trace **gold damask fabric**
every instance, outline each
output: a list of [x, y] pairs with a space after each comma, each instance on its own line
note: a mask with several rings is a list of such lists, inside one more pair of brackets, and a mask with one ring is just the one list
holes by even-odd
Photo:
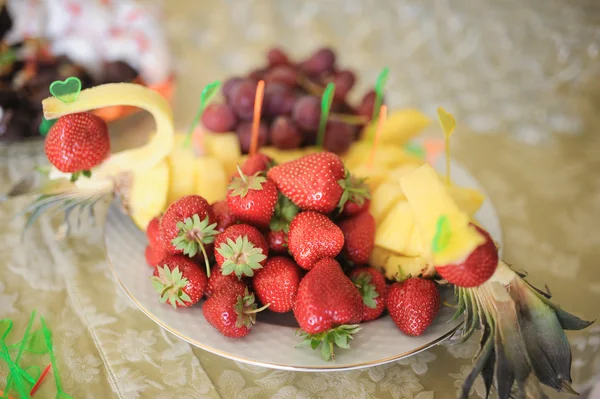
[[[571, 92], [566, 98], [551, 101], [582, 104], [569, 120], [576, 125], [575, 134], [563, 135], [537, 129], [531, 115], [508, 122], [502, 113], [494, 116], [500, 123], [485, 135], [479, 124], [463, 120], [475, 116], [459, 97], [450, 96], [441, 104], [416, 87], [419, 81], [404, 85], [407, 68], [393, 59], [394, 41], [407, 40], [405, 27], [380, 24], [384, 10], [407, 16], [412, 4], [415, 17], [427, 12], [439, 19], [445, 3], [378, 1], [378, 10], [355, 15], [350, 6], [359, 4], [365, 10], [375, 2], [347, 0], [339, 16], [331, 2], [258, 1], [165, 1], [168, 29], [178, 61], [179, 84], [175, 106], [176, 122], [182, 127], [191, 119], [203, 84], [262, 63], [263, 51], [276, 40], [300, 57], [323, 42], [344, 49], [340, 56], [343, 65], [359, 70], [364, 83], [373, 80], [382, 65], [390, 65], [392, 78], [388, 85], [391, 105], [442, 105], [464, 117], [454, 137], [453, 155], [469, 169], [484, 186], [500, 216], [504, 235], [504, 259], [516, 268], [528, 271], [530, 280], [539, 287], [548, 284], [557, 303], [585, 319], [596, 319], [600, 314], [600, 269], [597, 261], [600, 256], [600, 119], [587, 110], [597, 96]], [[101, 227], [85, 228], [67, 240], [57, 241], [53, 221], [43, 217], [20, 242], [22, 219], [11, 217], [24, 206], [28, 199], [15, 199], [0, 205], [0, 318], [14, 319], [16, 333], [22, 333], [33, 308], [46, 318], [52, 330], [65, 391], [77, 399], [196, 398], [333, 398], [451, 399], [456, 396], [478, 346], [477, 337], [460, 346], [442, 345], [396, 363], [356, 371], [325, 373], [278, 371], [237, 363], [195, 348], [164, 331], [140, 312], [122, 293], [107, 268], [103, 253]], [[573, 350], [573, 387], [582, 393], [591, 390], [600, 378], [600, 324], [569, 335]], [[0, 193], [43, 159], [40, 144], [0, 149]], [[137, 117], [116, 126], [116, 140], [135, 140], [137, 133], [152, 129], [146, 118]], [[507, 95], [506, 101], [520, 109], [544, 109], [548, 87], [540, 87], [537, 96], [521, 99]], [[457, 19], [444, 29], [475, 29], [485, 22], [469, 20], [473, 27], [466, 27], [459, 6], [452, 13]], [[35, 397], [52, 398], [56, 391], [49, 380]], [[483, 98], [488, 87], [481, 81], [469, 90]], [[535, 131], [537, 145], [527, 144], [526, 124]], [[476, 382], [473, 397], [484, 397], [483, 383]], [[347, 41], [339, 33], [341, 23], [350, 24]], [[507, 74], [505, 83], [509, 92], [519, 85]], [[565, 8], [564, 18], [576, 18], [578, 10]], [[416, 52], [411, 63], [428, 62]], [[293, 29], [303, 29], [302, 39], [293, 38]], [[0, 382], [8, 372], [0, 362]], [[518, 9], [495, 10], [512, 16]], [[413, 41], [420, 44], [418, 30], [414, 27]], [[561, 70], [548, 57], [549, 69]], [[493, 108], [501, 99], [486, 103]], [[554, 15], [549, 8], [539, 14]], [[433, 91], [431, 82], [422, 82]], [[533, 97], [537, 103], [525, 105]]]

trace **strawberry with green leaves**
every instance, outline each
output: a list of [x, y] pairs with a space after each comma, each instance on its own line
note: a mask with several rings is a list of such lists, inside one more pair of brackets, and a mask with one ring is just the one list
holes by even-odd
[[341, 159], [336, 154], [328, 152], [322, 152], [305, 156], [299, 159], [272, 167], [266, 175], [273, 180], [279, 191], [297, 205], [300, 209], [320, 212], [326, 214], [331, 213], [338, 205], [345, 189], [339, 184], [345, 180], [346, 173]]
[[151, 278], [153, 287], [159, 293], [159, 301], [162, 303], [168, 303], [175, 308], [192, 306], [200, 300], [204, 294], [207, 284], [207, 277], [204, 271], [193, 261], [187, 257], [179, 255], [170, 255], [161, 262], [155, 269]]
[[213, 211], [211, 207], [203, 197], [196, 195], [187, 195], [176, 201], [169, 206], [162, 217], [160, 223], [160, 233], [164, 247], [169, 253], [176, 254], [183, 254], [194, 258], [198, 253], [202, 253], [206, 268], [207, 273], [210, 277], [210, 268], [209, 259], [206, 246], [214, 242], [215, 236], [219, 233], [215, 230], [216, 226], [216, 219]]
[[219, 265], [215, 264], [212, 268], [205, 293], [206, 298], [210, 297], [213, 293], [218, 291], [224, 287], [230, 285], [240, 286], [242, 290], [247, 287], [247, 286], [244, 280], [239, 280], [235, 274], [222, 275], [221, 269]]
[[291, 222], [288, 237], [288, 246], [289, 250], [297, 264], [304, 269], [311, 270], [318, 261], [324, 258], [334, 258], [340, 253], [344, 245], [344, 235], [341, 229], [336, 225], [326, 216], [320, 213], [311, 211], [306, 211], [298, 214]]
[[70, 114], [60, 117], [50, 129], [44, 143], [44, 150], [49, 162], [62, 172], [67, 173], [72, 173], [72, 181], [76, 180], [80, 174], [89, 177], [92, 169], [104, 161], [110, 154], [110, 138], [106, 122], [99, 117], [87, 112]]
[[272, 218], [269, 225], [269, 231], [266, 236], [269, 247], [274, 253], [286, 253], [288, 245], [287, 242], [290, 223], [300, 210], [293, 202], [279, 192], [278, 201]]
[[363, 318], [363, 301], [353, 282], [344, 274], [339, 263], [330, 258], [323, 258], [312, 268], [300, 282], [293, 311], [294, 315], [302, 330], [299, 335], [303, 338], [303, 345], [316, 349], [320, 346], [321, 355], [324, 360], [329, 360], [334, 357], [334, 346], [336, 345], [342, 348], [349, 348], [349, 342], [354, 334], [360, 330], [358, 324]]
[[274, 312], [283, 313], [291, 311], [296, 298], [298, 288], [302, 275], [302, 271], [294, 261], [286, 257], [270, 257], [263, 268], [258, 270], [252, 280], [254, 291], [259, 300], [263, 304], [269, 304], [269, 309]]
[[370, 194], [369, 189], [365, 182], [366, 179], [358, 179], [352, 176], [346, 170], [345, 179], [339, 182], [344, 191], [338, 205], [341, 214], [346, 217], [353, 216], [358, 214], [368, 209], [370, 205]]
[[226, 285], [219, 290], [213, 293], [205, 302], [202, 308], [203, 314], [207, 321], [224, 336], [231, 338], [241, 338], [249, 334], [253, 326], [256, 322], [256, 314], [267, 307], [258, 308], [256, 303], [254, 294], [250, 293], [247, 288], [243, 288], [236, 285]]
[[370, 267], [360, 267], [352, 270], [349, 276], [357, 288], [363, 300], [363, 307], [364, 313], [362, 321], [364, 322], [374, 320], [380, 317], [386, 308], [387, 290], [387, 286], [385, 278], [382, 273], [375, 269]]
[[250, 277], [254, 276], [254, 271], [261, 268], [265, 265], [268, 254], [268, 246], [264, 237], [260, 231], [254, 227], [246, 224], [238, 224], [229, 227], [222, 233], [218, 235], [215, 241], [215, 257], [217, 264], [221, 269], [221, 273], [226, 276], [233, 273], [240, 279], [244, 276]]
[[399, 329], [406, 334], [412, 336], [420, 336], [432, 323], [440, 308], [441, 299], [436, 283], [431, 280], [416, 278], [409, 278], [402, 282], [396, 282], [388, 288], [387, 309], [392, 319]]
[[344, 247], [342, 253], [349, 261], [356, 265], [362, 265], [367, 263], [374, 247], [376, 223], [374, 218], [367, 210], [342, 221], [337, 224], [343, 233], [344, 237]]
[[242, 222], [254, 225], [260, 228], [266, 228], [269, 224], [273, 215], [278, 198], [277, 190], [273, 182], [260, 174], [260, 172], [253, 175], [246, 175], [238, 168], [239, 176], [233, 178], [228, 187], [227, 202], [231, 215]]
[[226, 199], [212, 204], [212, 208], [215, 215], [217, 225], [215, 229], [219, 232], [223, 232], [227, 228], [237, 222], [236, 218], [232, 214], [230, 210]]

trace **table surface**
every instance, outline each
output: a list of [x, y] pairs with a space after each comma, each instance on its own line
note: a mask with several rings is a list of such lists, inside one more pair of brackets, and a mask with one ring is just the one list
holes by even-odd
[[[21, 198], [0, 205], [0, 318], [13, 318], [17, 331], [22, 331], [33, 308], [46, 318], [52, 330], [65, 391], [76, 398], [390, 398], [401, 399], [454, 398], [470, 367], [472, 357], [478, 346], [477, 336], [461, 346], [439, 346], [399, 362], [357, 371], [321, 373], [278, 371], [237, 363], [200, 350], [170, 335], [143, 315], [119, 289], [105, 263], [100, 228], [86, 228], [67, 240], [57, 241], [52, 221], [43, 217], [20, 242], [22, 219], [10, 219], [28, 200]], [[540, 286], [549, 285], [557, 303], [584, 318], [597, 319], [600, 300], [600, 270], [596, 264], [600, 253], [600, 173], [600, 136], [593, 130], [600, 127], [597, 117], [581, 109], [585, 124], [578, 135], [553, 135], [541, 145], [529, 145], [517, 140], [513, 134], [500, 130], [492, 134], [476, 134], [463, 125], [455, 135], [452, 154], [472, 171], [488, 192], [500, 216], [504, 233], [506, 262], [529, 273], [530, 280]], [[180, 82], [175, 105], [175, 119], [181, 127], [192, 117], [200, 89], [208, 82], [260, 63], [263, 52], [275, 39], [271, 33], [286, 29], [272, 9], [273, 2], [252, 2], [254, 19], [271, 27], [265, 31], [260, 24], [240, 28], [247, 8], [223, 1], [204, 13], [188, 1], [167, 2], [168, 31], [173, 40]], [[572, 374], [576, 390], [589, 390], [600, 376], [600, 326], [593, 326], [582, 332], [569, 333], [573, 354]], [[0, 156], [0, 193], [43, 158], [39, 145], [23, 151], [18, 147]], [[339, 35], [329, 30], [323, 19], [309, 19], [305, 26], [313, 26], [300, 50], [294, 47], [298, 40], [287, 31], [280, 40], [300, 56], [321, 43], [343, 46]], [[343, 55], [343, 62], [372, 77], [380, 67], [364, 65], [364, 59], [382, 51], [366, 42]], [[146, 118], [134, 117], [116, 126], [119, 132], [147, 131], [151, 126]], [[53, 383], [45, 383], [38, 397], [53, 397]], [[484, 396], [482, 382], [476, 382], [474, 397]], [[399, 83], [390, 82], [390, 91], [402, 91]], [[0, 378], [7, 374], [4, 363], [0, 365]], [[402, 103], [392, 95], [391, 102]], [[221, 61], [228, 56], [228, 67]], [[400, 67], [391, 70], [399, 74]]]

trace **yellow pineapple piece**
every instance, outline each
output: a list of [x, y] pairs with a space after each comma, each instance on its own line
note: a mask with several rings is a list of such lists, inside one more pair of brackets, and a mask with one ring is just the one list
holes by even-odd
[[145, 230], [150, 220], [164, 211], [167, 205], [167, 195], [169, 188], [169, 165], [165, 159], [151, 169], [134, 172], [128, 200], [128, 206], [131, 217], [140, 229]]
[[[420, 167], [425, 161], [407, 152], [401, 147], [394, 145], [378, 146], [373, 162], [373, 166], [380, 166], [389, 169], [397, 167], [401, 165], [412, 164]], [[358, 141], [352, 145], [346, 154], [342, 158], [348, 168], [355, 168], [363, 164], [368, 164], [372, 145], [366, 141]]]
[[430, 275], [431, 273], [427, 260], [421, 257], [409, 257], [398, 254], [376, 246], [373, 250], [369, 259], [369, 265], [381, 271], [387, 279], [392, 280], [396, 279], [397, 275], [399, 277], [418, 276], [419, 274]]
[[402, 165], [395, 168], [390, 171], [387, 175], [385, 179], [386, 182], [391, 182], [396, 184], [400, 187], [400, 181], [402, 177], [415, 170], [425, 162], [421, 162], [420, 164], [411, 163]]
[[[432, 122], [429, 118], [419, 111], [414, 109], [402, 109], [390, 113], [384, 123], [380, 135], [380, 144], [387, 144], [401, 146], [405, 144], [411, 139], [421, 133]], [[376, 124], [369, 124], [364, 130], [362, 134], [362, 139], [368, 139], [376, 128]]]
[[196, 189], [196, 176], [197, 170], [195, 166], [195, 162], [197, 158], [192, 146], [184, 147], [184, 142], [187, 134], [179, 133], [174, 136], [174, 146], [172, 151], [168, 158], [170, 173], [170, 182], [167, 200], [169, 205], [182, 197], [188, 195], [195, 193]]
[[[478, 246], [484, 242], [484, 237], [469, 225], [469, 217], [467, 213], [461, 210], [453, 199], [445, 185], [440, 180], [433, 168], [429, 164], [425, 164], [419, 168], [401, 179], [401, 185], [414, 216], [414, 222], [419, 226], [426, 256], [432, 259], [434, 265], [443, 265], [459, 262], [465, 258]], [[447, 237], [447, 245], [437, 252], [432, 251], [433, 240], [438, 235], [439, 222], [444, 216], [446, 229], [449, 233]]]
[[459, 208], [465, 212], [470, 216], [473, 216], [480, 209], [483, 204], [485, 200], [484, 196], [480, 191], [476, 189], [451, 185], [448, 189], [451, 196], [456, 203]]
[[377, 226], [375, 237], [375, 245], [396, 253], [408, 255], [406, 251], [414, 252], [408, 246], [410, 237], [414, 227], [414, 221], [413, 212], [407, 201], [401, 201], [394, 204], [386, 216]]
[[194, 193], [203, 197], [211, 204], [221, 200], [225, 199], [227, 191], [228, 177], [222, 164], [216, 157], [212, 156], [197, 157], [194, 163], [195, 173], [195, 182], [196, 184]]
[[366, 178], [365, 184], [369, 187], [370, 192], [373, 193], [384, 179], [388, 172], [388, 169], [380, 166], [374, 165], [370, 169], [366, 164], [362, 164], [358, 166], [351, 169], [349, 167], [348, 169], [353, 176], [357, 178]]
[[204, 132], [203, 140], [205, 153], [217, 158], [222, 163], [227, 176], [231, 176], [236, 172], [238, 162], [241, 166], [241, 152], [238, 138], [236, 133], [220, 133]]
[[395, 203], [406, 199], [399, 183], [393, 183], [388, 181], [384, 181], [372, 192], [369, 210], [379, 225], [381, 223]]

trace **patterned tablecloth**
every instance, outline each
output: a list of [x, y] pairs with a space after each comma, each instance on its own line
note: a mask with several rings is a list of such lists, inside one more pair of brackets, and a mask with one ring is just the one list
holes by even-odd
[[[600, 300], [600, 234], [597, 227], [600, 219], [600, 119], [588, 110], [598, 106], [598, 92], [591, 83], [582, 89], [581, 80], [592, 77], [589, 65], [597, 56], [600, 31], [594, 24], [594, 6], [558, 9], [557, 2], [543, 1], [536, 17], [527, 21], [529, 10], [516, 3], [490, 7], [488, 17], [474, 18], [470, 0], [454, 10], [445, 2], [378, 1], [379, 9], [370, 11], [367, 6], [376, 2], [348, 0], [337, 2], [241, 1], [210, 2], [210, 7], [201, 6], [204, 2], [166, 1], [167, 27], [174, 45], [180, 82], [175, 112], [176, 120], [181, 127], [191, 119], [202, 85], [262, 62], [263, 52], [276, 40], [301, 57], [323, 42], [344, 49], [340, 62], [360, 70], [363, 90], [385, 64], [392, 68], [389, 102], [393, 106], [418, 105], [427, 111], [440, 104], [455, 112], [463, 122], [455, 136], [454, 155], [482, 182], [498, 211], [503, 225], [506, 262], [526, 271], [536, 285], [548, 284], [558, 304], [587, 319], [597, 319]], [[26, 198], [0, 204], [0, 318], [12, 318], [22, 332], [33, 308], [46, 317], [53, 332], [65, 390], [75, 398], [387, 398], [404, 399], [453, 398], [466, 375], [478, 344], [477, 337], [460, 346], [440, 346], [396, 363], [358, 371], [321, 373], [278, 371], [237, 363], [197, 349], [164, 331], [138, 311], [118, 288], [105, 264], [100, 228], [87, 228], [65, 241], [57, 241], [51, 220], [43, 218], [21, 242], [22, 220], [10, 217], [24, 206]], [[587, 393], [600, 378], [600, 325], [569, 335], [573, 349], [573, 388]], [[39, 145], [0, 148], [0, 193], [42, 159]], [[135, 117], [115, 127], [120, 138], [151, 129], [148, 119]], [[488, 55], [497, 44], [500, 58], [484, 72], [467, 61], [483, 47]], [[513, 29], [497, 31], [498, 43], [488, 43], [490, 32], [518, 14], [522, 16]], [[564, 77], [569, 82], [550, 87], [539, 73]], [[442, 79], [432, 53], [448, 64], [449, 75]], [[510, 41], [510, 35], [519, 29], [530, 34], [525, 41]], [[45, 383], [38, 397], [53, 397], [53, 384]], [[545, 33], [553, 28], [556, 45], [548, 49]], [[474, 397], [483, 396], [483, 383], [476, 383]], [[564, 73], [570, 68], [580, 69], [569, 80]], [[0, 365], [0, 378], [7, 374], [4, 363]], [[444, 42], [442, 49], [424, 49]], [[546, 121], [548, 128], [539, 130], [540, 121]], [[574, 133], [567, 135], [553, 134], [553, 130]], [[542, 142], [534, 146], [520, 140]], [[453, 34], [456, 41], [448, 54]], [[436, 25], [441, 32], [430, 32]]]

